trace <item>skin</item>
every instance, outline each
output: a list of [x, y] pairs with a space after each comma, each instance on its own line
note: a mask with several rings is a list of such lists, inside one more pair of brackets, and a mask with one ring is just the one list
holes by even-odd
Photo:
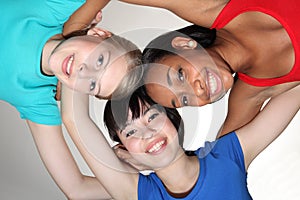
[[72, 14], [66, 23], [64, 24], [63, 35], [66, 35], [76, 30], [80, 30], [89, 27], [91, 23], [92, 25], [101, 21], [102, 16], [101, 12], [98, 12], [108, 4], [109, 0], [100, 0], [102, 1], [96, 0], [87, 0], [85, 4], [84, 4]]
[[[293, 67], [295, 58], [294, 51], [290, 38], [286, 31], [278, 21], [271, 16], [258, 12], [246, 12], [235, 17], [234, 19], [221, 29], [217, 30], [217, 38], [215, 44], [206, 50], [219, 68], [230, 69], [231, 73], [236, 72], [240, 72], [256, 78], [270, 78], [279, 77], [288, 74]], [[238, 80], [232, 87], [230, 91], [228, 113], [224, 125], [220, 132], [219, 136], [241, 127], [250, 122], [259, 112], [264, 102], [269, 98], [273, 97], [294, 87], [300, 83], [298, 82], [281, 84], [270, 87], [258, 87], [250, 85]], [[216, 18], [227, 3], [227, 0], [214, 1], [204, 0], [191, 0], [188, 4], [183, 1], [176, 0], [174, 1], [169, 0], [165, 1], [153, 0], [149, 1], [143, 0], [124, 0], [125, 2], [148, 6], [152, 6], [167, 9], [182, 18], [192, 23], [206, 27], [211, 27]], [[161, 97], [154, 96], [167, 93], [160, 87], [154, 88], [152, 85], [148, 87], [148, 91], [152, 98], [166, 106], [170, 106], [173, 97], [167, 101]], [[200, 106], [209, 103], [214, 102], [215, 99], [211, 99], [211, 102], [204, 102], [200, 99], [192, 101], [192, 106]], [[173, 44], [174, 48], [185, 50], [190, 49], [185, 45], [179, 45]], [[176, 107], [184, 106], [176, 102]], [[163, 61], [166, 66], [172, 65]], [[225, 87], [225, 91], [229, 90]], [[181, 98], [180, 94], [177, 98]]]
[[[118, 135], [124, 146], [136, 161], [142, 163], [149, 168], [161, 168], [167, 165], [178, 156], [183, 152], [178, 145], [178, 139], [176, 130], [169, 119], [167, 118], [166, 114], [160, 112], [156, 109], [152, 107], [145, 107], [143, 113], [141, 113], [141, 117], [133, 121], [127, 121], [128, 124], [124, 130], [118, 132]], [[153, 147], [156, 145], [162, 143], [158, 148]], [[129, 119], [131, 119], [131, 113], [129, 110]], [[169, 152], [178, 152], [179, 155], [175, 154]]]
[[[157, 102], [168, 107], [198, 106], [202, 106], [215, 101], [223, 97], [225, 93], [232, 87], [233, 83], [232, 75], [228, 67], [219, 67], [208, 58], [207, 54], [202, 53], [199, 51], [195, 51], [191, 50], [183, 53], [184, 58], [177, 56], [168, 56], [161, 60], [159, 65], [153, 65], [146, 75], [145, 81], [148, 94]], [[163, 89], [163, 99], [161, 95], [162, 91]]]
[[[128, 170], [128, 165], [119, 161], [117, 157], [96, 125], [89, 116], [88, 96], [63, 88], [62, 105], [63, 118], [67, 121], [66, 126], [71, 136], [78, 146], [80, 151], [95, 174], [97, 178], [103, 185], [112, 198], [117, 199], [137, 199], [137, 194], [138, 174], [134, 173], [123, 173]], [[128, 122], [129, 126], [127, 131], [119, 133], [120, 139], [129, 152], [134, 156], [138, 153], [146, 156], [137, 158], [142, 164], [146, 164], [154, 170], [168, 189], [174, 193], [183, 193], [189, 190], [195, 183], [201, 168], [196, 157], [190, 157], [185, 155], [179, 146], [173, 125], [166, 119], [164, 126], [151, 126], [155, 121], [157, 116], [148, 116], [144, 113], [141, 117], [133, 121]], [[290, 90], [271, 99], [269, 103], [257, 117], [248, 124], [236, 131], [244, 156], [245, 165], [247, 169], [255, 157], [261, 152], [280, 135], [297, 112], [300, 106], [300, 85]], [[89, 151], [82, 137], [82, 134], [96, 141], [93, 152]], [[120, 170], [116, 170], [112, 166], [99, 161], [99, 157], [103, 156], [108, 157], [113, 160]], [[162, 145], [158, 145], [152, 153], [149, 153], [149, 144], [153, 148], [153, 140], [155, 144], [160, 141], [167, 141]], [[154, 162], [149, 162], [161, 156], [165, 157], [164, 163], [160, 165]], [[144, 130], [144, 132], [132, 131], [133, 130]], [[75, 120], [83, 118], [88, 120]], [[149, 134], [152, 130], [158, 130]], [[275, 112], [277, 117], [273, 118]], [[260, 134], [263, 130], [264, 134]], [[175, 159], [168, 159], [173, 157]], [[272, 126], [268, 125], [272, 123]]]
[[[107, 38], [112, 36], [98, 28], [93, 28], [100, 33], [91, 35], [74, 37], [70, 39], [61, 41], [59, 40], [52, 40], [48, 41], [44, 48], [42, 63], [44, 73], [51, 75], [55, 75], [61, 82], [69, 87], [79, 91], [79, 92], [102, 96], [109, 96], [116, 88], [119, 82], [117, 81], [112, 82], [102, 78], [107, 76], [112, 77], [112, 75], [116, 76], [116, 80], [120, 80], [127, 73], [127, 63], [124, 57], [120, 56], [121, 51], [105, 40]], [[70, 63], [70, 69], [68, 66]]]
[[[40, 156], [49, 173], [55, 182], [68, 199], [108, 199], [110, 195], [106, 191], [100, 183], [95, 177], [90, 177], [82, 174], [79, 169], [75, 161], [63, 136], [62, 125], [54, 126], [49, 126], [35, 123], [29, 120], [26, 120], [32, 134]], [[90, 24], [97, 14], [104, 6], [109, 1], [101, 1], [102, 3], [97, 2], [94, 0], [87, 0], [85, 4], [70, 18], [70, 23], [66, 22], [64, 33], [72, 32], [73, 31], [83, 27], [73, 26], [80, 24]], [[52, 38], [47, 44], [43, 52], [42, 62], [43, 70], [48, 74], [55, 74], [49, 66], [44, 67], [48, 62], [48, 58], [58, 42], [62, 37], [58, 35]], [[94, 22], [98, 23], [101, 18], [97, 17]], [[80, 23], [76, 23], [77, 19]], [[95, 32], [91, 34], [95, 36]], [[105, 92], [109, 94], [109, 91]]]

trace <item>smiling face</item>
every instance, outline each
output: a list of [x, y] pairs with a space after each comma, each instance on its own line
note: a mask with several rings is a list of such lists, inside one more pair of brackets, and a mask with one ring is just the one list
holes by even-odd
[[145, 81], [147, 92], [152, 99], [158, 103], [167, 107], [199, 106], [202, 106], [216, 101], [223, 97], [232, 86], [233, 82], [232, 74], [224, 68], [216, 67], [216, 65], [207, 54], [197, 50], [186, 50], [180, 54], [182, 56], [174, 55], [169, 55], [159, 61], [155, 64], [151, 64], [150, 68], [146, 74]]
[[127, 72], [127, 62], [123, 52], [107, 40], [98, 37], [85, 35], [87, 36], [78, 36], [64, 41], [54, 50], [49, 59], [49, 66], [56, 77], [63, 83], [69, 87], [83, 93], [91, 94], [92, 95], [107, 96], [111, 95]]
[[139, 118], [132, 120], [132, 114], [129, 110], [128, 119], [125, 126], [122, 130], [118, 132], [118, 136], [123, 144], [135, 160], [136, 160], [152, 169], [162, 168], [170, 164], [182, 151], [178, 141], [178, 133], [172, 123], [168, 118], [166, 114], [157, 105], [153, 105], [155, 106], [149, 107], [144, 106], [142, 110]]

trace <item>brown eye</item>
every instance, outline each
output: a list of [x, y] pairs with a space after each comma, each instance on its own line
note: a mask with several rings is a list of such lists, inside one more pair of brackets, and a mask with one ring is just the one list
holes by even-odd
[[178, 73], [178, 78], [182, 83], [184, 81], [184, 77], [183, 70], [182, 68], [179, 68], [177, 75]]
[[132, 129], [134, 130], [131, 130], [127, 132], [126, 131], [125, 137], [126, 135], [126, 138], [131, 136], [138, 131], [136, 129]]
[[188, 106], [188, 100], [187, 96], [183, 96], [182, 99], [182, 105], [184, 106]]

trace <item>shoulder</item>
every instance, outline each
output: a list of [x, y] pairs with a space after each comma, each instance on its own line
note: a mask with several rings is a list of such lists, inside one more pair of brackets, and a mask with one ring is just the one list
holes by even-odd
[[145, 199], [149, 200], [154, 199], [165, 199], [164, 196], [166, 193], [166, 191], [161, 181], [158, 176], [154, 173], [150, 173], [149, 175], [144, 175], [140, 173], [139, 175], [138, 188], [138, 199]]
[[212, 142], [206, 142], [204, 147], [199, 148], [196, 152], [196, 154], [199, 158], [200, 159], [210, 160], [210, 158], [220, 159], [225, 160], [236, 163], [240, 168], [240, 169], [244, 170], [245, 169], [244, 164], [244, 156], [241, 145], [237, 136], [235, 132], [232, 132], [228, 134], [221, 137], [217, 140]]

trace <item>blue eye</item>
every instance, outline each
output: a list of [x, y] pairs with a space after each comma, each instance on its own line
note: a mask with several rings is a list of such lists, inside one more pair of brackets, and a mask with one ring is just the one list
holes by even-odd
[[101, 54], [98, 58], [97, 62], [97, 66], [101, 66], [103, 64], [104, 60], [104, 56]]
[[96, 81], [92, 80], [90, 86], [90, 91], [93, 91], [95, 89], [96, 85]]

